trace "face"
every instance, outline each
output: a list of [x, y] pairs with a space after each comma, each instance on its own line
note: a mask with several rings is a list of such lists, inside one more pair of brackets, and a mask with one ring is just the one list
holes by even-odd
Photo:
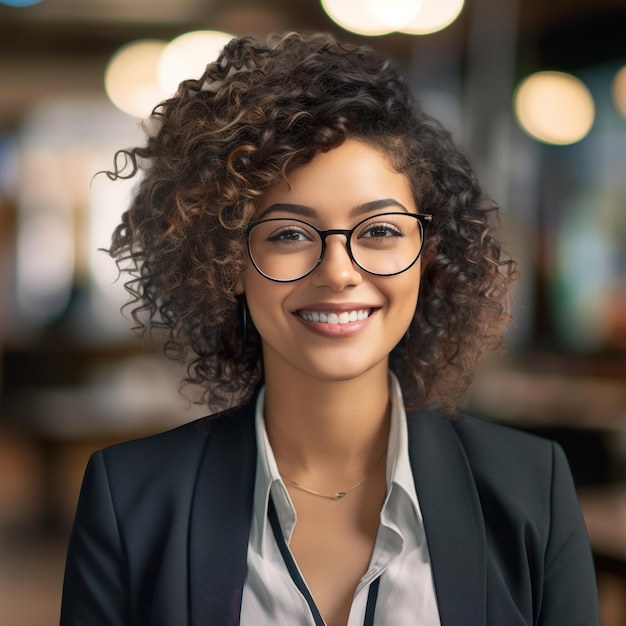
[[[392, 276], [375, 276], [360, 269], [350, 259], [346, 246], [346, 236], [335, 234], [327, 237], [324, 258], [312, 273], [298, 281], [286, 283], [274, 282], [262, 276], [250, 262], [238, 281], [237, 294], [245, 294], [252, 319], [261, 337], [266, 377], [286, 381], [292, 373], [333, 381], [353, 379], [377, 369], [386, 377], [389, 354], [408, 328], [416, 308], [420, 278], [420, 260], [405, 272]], [[294, 218], [304, 220], [320, 229], [350, 229], [367, 217], [387, 212], [418, 213], [407, 177], [397, 172], [382, 152], [360, 141], [349, 139], [333, 150], [316, 155], [311, 162], [293, 171], [289, 176], [289, 185], [283, 184], [273, 189], [261, 200], [257, 219], [276, 218]]]

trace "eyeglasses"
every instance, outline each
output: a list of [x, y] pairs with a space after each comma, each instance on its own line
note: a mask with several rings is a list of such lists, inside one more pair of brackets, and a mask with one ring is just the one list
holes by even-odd
[[303, 278], [313, 272], [324, 258], [327, 237], [331, 235], [345, 235], [348, 255], [354, 264], [367, 273], [380, 276], [394, 276], [407, 270], [417, 261], [423, 248], [425, 227], [432, 219], [431, 215], [394, 212], [375, 215], [362, 220], [351, 229], [341, 229], [321, 230], [305, 221], [288, 218], [274, 218], [251, 222], [246, 229], [248, 253], [254, 266], [259, 273], [270, 280], [278, 282], [292, 282]]

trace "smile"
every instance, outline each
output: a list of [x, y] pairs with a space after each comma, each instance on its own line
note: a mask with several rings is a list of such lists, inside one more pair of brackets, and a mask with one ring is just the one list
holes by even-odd
[[309, 322], [324, 323], [334, 325], [340, 325], [363, 320], [368, 318], [370, 314], [370, 309], [356, 309], [358, 310], [344, 311], [337, 313], [333, 312], [313, 311], [303, 310], [296, 313], [304, 320]]

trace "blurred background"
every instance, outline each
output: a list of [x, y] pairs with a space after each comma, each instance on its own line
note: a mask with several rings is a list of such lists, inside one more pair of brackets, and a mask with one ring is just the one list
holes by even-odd
[[522, 272], [511, 306], [515, 317], [508, 354], [486, 363], [467, 404], [475, 413], [555, 438], [564, 447], [572, 467], [595, 553], [604, 626], [626, 625], [626, 37], [625, 0], [308, 0], [7, 0], [0, 2], [0, 625], [44, 626], [58, 623], [64, 553], [85, 463], [91, 451], [109, 443], [161, 430], [205, 414], [202, 406], [189, 408], [178, 392], [180, 366], [166, 362], [153, 345], [139, 343], [119, 310], [126, 298], [112, 262], [102, 251], [133, 190], [130, 184], [93, 174], [111, 167], [115, 150], [142, 143], [140, 120], [184, 78], [197, 77], [229, 36], [300, 29], [329, 31], [346, 41], [370, 45], [399, 64], [426, 110], [446, 124], [473, 161], [487, 189], [503, 207], [505, 236]]

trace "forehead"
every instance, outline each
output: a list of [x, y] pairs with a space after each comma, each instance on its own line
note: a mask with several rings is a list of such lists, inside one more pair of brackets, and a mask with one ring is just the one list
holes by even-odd
[[289, 173], [287, 181], [283, 181], [272, 188], [263, 196], [259, 204], [260, 212], [277, 203], [292, 203], [308, 206], [319, 212], [328, 211], [334, 212], [347, 211], [356, 206], [385, 198], [393, 198], [409, 210], [416, 210], [410, 183], [407, 177], [394, 168], [389, 157], [380, 150], [362, 141], [354, 139], [348, 139], [339, 146], [327, 152], [319, 153], [308, 163], [295, 169]]

